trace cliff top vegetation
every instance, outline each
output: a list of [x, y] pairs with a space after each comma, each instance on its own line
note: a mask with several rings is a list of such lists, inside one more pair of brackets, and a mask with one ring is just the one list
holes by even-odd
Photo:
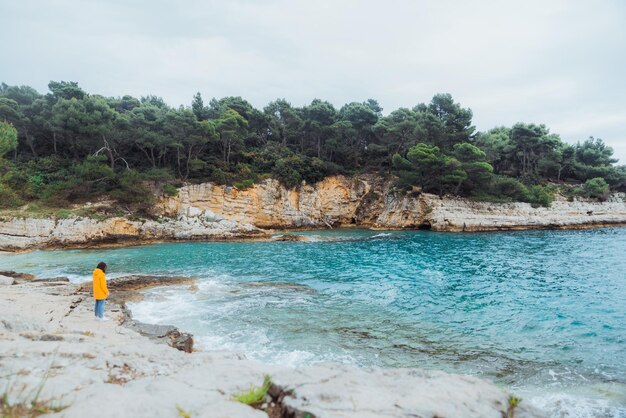
[[64, 207], [101, 196], [109, 196], [124, 205], [138, 210], [151, 202], [152, 194], [147, 186], [152, 180], [170, 195], [181, 183], [210, 181], [245, 188], [268, 177], [275, 177], [288, 187], [296, 187], [304, 181], [315, 182], [329, 175], [371, 172], [397, 175], [399, 187], [419, 186], [427, 192], [455, 194], [481, 200], [500, 201], [527, 201], [537, 205], [548, 205], [555, 193], [601, 198], [610, 190], [626, 190], [626, 166], [615, 166], [613, 150], [600, 139], [591, 137], [576, 144], [567, 144], [543, 124], [525, 123], [478, 132], [472, 124], [472, 111], [455, 102], [450, 94], [436, 94], [429, 103], [420, 103], [412, 108], [401, 108], [386, 114], [376, 100], [349, 103], [337, 109], [329, 102], [317, 99], [302, 107], [293, 106], [284, 99], [277, 99], [259, 111], [241, 97], [213, 98], [206, 105], [199, 92], [194, 96], [189, 106], [171, 107], [158, 97], [108, 97], [87, 93], [76, 82], [52, 81], [46, 94], [41, 94], [31, 87], [0, 84], [0, 208], [16, 208], [28, 203], [41, 207]]

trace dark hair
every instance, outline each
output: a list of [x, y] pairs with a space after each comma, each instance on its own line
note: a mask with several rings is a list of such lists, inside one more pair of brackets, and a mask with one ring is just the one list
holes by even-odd
[[97, 266], [97, 268], [103, 270], [101, 271], [106, 272], [107, 265], [103, 262], [100, 262]]

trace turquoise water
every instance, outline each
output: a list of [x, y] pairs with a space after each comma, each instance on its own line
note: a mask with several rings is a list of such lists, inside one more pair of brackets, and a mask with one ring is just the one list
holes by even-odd
[[175, 324], [194, 333], [199, 347], [236, 350], [265, 362], [298, 365], [332, 361], [364, 366], [433, 368], [479, 376], [513, 388], [516, 393], [549, 411], [553, 417], [626, 417], [626, 227], [579, 231], [538, 231], [503, 233], [446, 234], [427, 231], [385, 232], [353, 229], [302, 233], [309, 237], [305, 242], [178, 243], [100, 250], [72, 250], [0, 255], [0, 268], [32, 272], [42, 276], [67, 276], [76, 281], [89, 280], [92, 267], [100, 260], [109, 263], [109, 277], [133, 273], [198, 276], [197, 290], [186, 287], [159, 288], [148, 292], [145, 301], [132, 306], [135, 317], [146, 322]]

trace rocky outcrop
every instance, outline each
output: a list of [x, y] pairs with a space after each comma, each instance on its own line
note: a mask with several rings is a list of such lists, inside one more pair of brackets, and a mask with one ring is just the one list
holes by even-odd
[[[107, 281], [107, 285], [112, 294], [107, 301], [119, 306], [122, 313], [121, 323], [142, 335], [157, 341], [162, 342], [181, 351], [192, 353], [194, 344], [193, 335], [182, 331], [171, 325], [165, 325], [147, 324], [133, 319], [131, 310], [127, 308], [126, 302], [141, 300], [143, 295], [139, 291], [155, 287], [189, 285], [194, 283], [195, 279], [190, 277], [168, 276], [133, 275], [115, 278]], [[89, 299], [92, 291], [92, 285], [89, 281], [78, 286], [74, 294], [83, 296], [84, 300]], [[45, 279], [36, 279], [31, 282], [36, 283]]]
[[[196, 280], [193, 278], [182, 276], [171, 276], [165, 277], [161, 276], [139, 275], [133, 275], [131, 276], [127, 276], [115, 278], [107, 281], [108, 288], [117, 292], [126, 292], [144, 290], [154, 287], [165, 286], [176, 286], [193, 284]], [[86, 288], [84, 284], [82, 288], [88, 292], [91, 291], [89, 283]]]
[[[416, 369], [363, 369], [337, 364], [322, 364], [300, 369], [256, 363], [240, 353], [224, 352], [182, 352], [157, 343], [133, 329], [118, 326], [122, 313], [111, 302], [106, 311], [115, 320], [104, 322], [94, 321], [92, 299], [77, 297], [77, 285], [67, 284], [52, 288], [42, 283], [27, 282], [2, 288], [0, 295], [0, 384], [5, 403], [30, 405], [35, 398], [43, 405], [59, 406], [60, 412], [48, 415], [67, 418], [91, 416], [96, 417], [170, 417], [174, 416], [259, 418], [269, 416], [266, 412], [235, 401], [233, 396], [259, 386], [267, 374], [272, 380], [271, 401], [280, 405], [280, 417], [356, 418], [371, 417], [435, 417], [502, 418], [507, 416], [509, 393], [489, 382], [473, 377]], [[514, 410], [517, 418], [541, 418], [546, 416], [525, 400]]]
[[442, 197], [417, 191], [398, 191], [393, 188], [393, 180], [371, 175], [364, 175], [351, 178], [340, 176], [329, 177], [313, 185], [304, 184], [296, 189], [285, 189], [275, 180], [267, 180], [247, 190], [239, 190], [233, 187], [221, 186], [209, 183], [186, 186], [180, 189], [178, 196], [163, 198], [155, 208], [155, 215], [173, 217], [202, 215], [219, 217], [264, 228], [319, 228], [356, 225], [377, 228], [401, 229], [406, 228], [421, 228], [442, 231], [478, 231], [539, 228], [570, 228], [626, 224], [626, 205], [623, 194], [615, 194], [606, 202], [558, 199], [548, 208], [533, 208], [530, 204], [521, 202], [501, 204], [472, 201], [468, 199], [449, 196]]
[[12, 277], [1, 275], [0, 276], [0, 286], [9, 286], [14, 284], [15, 283], [15, 279]]
[[91, 218], [49, 219], [15, 218], [0, 223], [0, 250], [15, 251], [39, 248], [48, 248], [74, 246], [92, 246], [101, 244], [108, 245], [177, 240], [210, 240], [246, 238], [264, 235], [263, 231], [251, 225], [240, 224], [234, 221], [197, 212], [194, 216], [135, 221], [120, 217], [112, 218], [101, 221]]
[[302, 235], [278, 235], [280, 236], [273, 237], [272, 240], [276, 242], [296, 242], [307, 241], [307, 237], [306, 237]]
[[35, 276], [31, 274], [23, 273], [12, 271], [0, 271], [0, 275], [5, 276], [12, 277], [12, 278], [24, 280], [29, 281], [35, 280], [36, 278]]
[[626, 225], [626, 204], [623, 194], [615, 194], [604, 202], [579, 200], [569, 201], [559, 197], [548, 207], [533, 208], [529, 203], [518, 202], [497, 204], [484, 202], [475, 202], [465, 199], [450, 197], [441, 198], [427, 194], [423, 199], [428, 212], [424, 219], [434, 231], [482, 231], [505, 230], [540, 229], [573, 229], [599, 226]]
[[295, 189], [286, 189], [276, 180], [268, 179], [247, 190], [240, 190], [236, 188], [208, 183], [186, 186], [180, 189], [177, 196], [163, 198], [155, 208], [155, 214], [163, 216], [193, 216], [199, 213], [209, 214], [238, 222], [255, 225], [260, 228], [291, 228], [322, 227], [341, 224], [369, 224], [369, 213], [357, 214], [357, 209], [374, 195], [381, 194], [386, 187], [384, 179], [374, 176], [366, 176], [351, 178], [336, 176], [327, 178], [313, 185], [304, 184]]
[[[508, 406], [508, 396], [492, 384], [475, 377], [452, 375], [444, 372], [418, 369], [356, 369], [350, 366], [331, 364], [324, 364], [301, 369], [281, 371], [272, 375], [272, 379], [281, 391], [274, 387], [274, 392], [282, 393], [281, 405], [288, 411], [306, 411], [316, 417], [365, 417], [490, 417], [497, 418], [514, 416], [506, 413]], [[523, 403], [515, 409], [515, 417], [543, 416], [541, 412], [529, 405]]]
[[606, 202], [558, 199], [548, 208], [534, 208], [528, 203], [490, 203], [449, 196], [442, 197], [417, 191], [401, 191], [393, 188], [393, 179], [374, 175], [361, 175], [356, 177], [333, 176], [315, 184], [303, 184], [296, 188], [286, 189], [276, 180], [268, 179], [246, 190], [209, 183], [183, 186], [175, 197], [161, 197], [153, 209], [154, 220], [135, 221], [124, 218], [113, 218], [102, 221], [86, 218], [60, 219], [26, 219], [14, 218], [0, 223], [0, 250], [20, 250], [49, 247], [108, 245], [179, 240], [224, 240], [266, 236], [262, 229], [321, 228], [344, 226], [359, 226], [383, 229], [430, 229], [438, 231], [478, 231], [547, 228], [579, 228], [614, 225], [626, 225], [626, 206], [624, 194], [614, 194]]
[[142, 335], [158, 341], [162, 341], [166, 343], [170, 346], [179, 350], [189, 353], [193, 352], [193, 343], [194, 345], [193, 335], [188, 333], [182, 332], [176, 327], [169, 325], [163, 325], [147, 324], [131, 320], [124, 322], [126, 326], [136, 331]]

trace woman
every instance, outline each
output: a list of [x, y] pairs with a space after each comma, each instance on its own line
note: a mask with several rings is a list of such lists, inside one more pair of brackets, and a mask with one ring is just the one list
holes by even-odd
[[94, 270], [93, 273], [93, 291], [95, 302], [95, 315], [97, 320], [103, 321], [109, 319], [104, 317], [105, 300], [107, 299], [109, 292], [107, 287], [105, 274], [107, 266], [104, 262], [100, 262]]

